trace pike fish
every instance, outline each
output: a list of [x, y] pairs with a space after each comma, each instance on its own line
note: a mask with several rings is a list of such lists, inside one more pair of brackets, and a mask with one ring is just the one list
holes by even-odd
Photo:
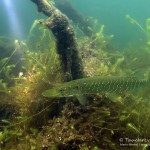
[[52, 98], [59, 97], [71, 97], [76, 96], [80, 103], [84, 105], [86, 102], [86, 95], [102, 93], [120, 93], [125, 91], [129, 91], [140, 88], [149, 86], [150, 84], [150, 80], [142, 79], [140, 80], [135, 77], [116, 77], [112, 76], [108, 77], [104, 77], [94, 76], [96, 77], [91, 77], [83, 78], [67, 82], [59, 84], [50, 89], [47, 90], [42, 93], [43, 96]]

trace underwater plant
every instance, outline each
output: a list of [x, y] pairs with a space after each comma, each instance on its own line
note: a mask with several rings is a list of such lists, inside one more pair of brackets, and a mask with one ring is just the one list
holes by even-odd
[[130, 21], [131, 25], [132, 24], [138, 25], [136, 26], [140, 28], [139, 29], [143, 32], [147, 39], [147, 44], [150, 45], [150, 18], [147, 18], [145, 22], [145, 27], [142, 27], [138, 21], [130, 16], [131, 15], [126, 15], [126, 19]]

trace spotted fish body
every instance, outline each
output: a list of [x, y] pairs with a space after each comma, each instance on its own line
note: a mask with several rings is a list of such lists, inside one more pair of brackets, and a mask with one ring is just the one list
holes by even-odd
[[137, 78], [133, 77], [100, 77], [96, 76], [98, 77], [92, 77], [79, 79], [68, 82], [63, 83], [55, 86], [54, 88], [47, 90], [43, 92], [43, 96], [48, 97], [67, 97], [76, 96], [82, 104], [84, 102], [81, 102], [86, 100], [80, 100], [83, 99], [83, 95], [97, 94], [99, 93], [108, 92], [119, 93], [125, 91], [130, 91], [139, 88], [149, 86], [150, 80], [138, 80]]

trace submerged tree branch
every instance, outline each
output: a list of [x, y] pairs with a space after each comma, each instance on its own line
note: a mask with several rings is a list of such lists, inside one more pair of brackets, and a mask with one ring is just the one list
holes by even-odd
[[81, 60], [78, 54], [77, 42], [76, 41], [75, 34], [73, 28], [70, 24], [68, 18], [63, 14], [56, 8], [53, 5], [49, 4], [47, 0], [30, 0], [33, 2], [37, 5], [38, 9], [39, 12], [43, 12], [45, 15], [49, 17], [44, 24], [51, 30], [54, 35], [56, 39], [57, 51], [60, 56], [63, 67], [63, 70], [65, 74], [66, 78], [67, 81], [72, 80], [83, 77], [84, 73], [83, 72], [83, 68], [81, 62]]
[[75, 24], [78, 25], [78, 26], [82, 32], [86, 35], [90, 37], [92, 36], [92, 31], [90, 30], [92, 27], [89, 21], [86, 19], [74, 9], [68, 1], [64, 0], [55, 0], [55, 6], [63, 13], [67, 15], [67, 18], [68, 16], [70, 20], [71, 18]]

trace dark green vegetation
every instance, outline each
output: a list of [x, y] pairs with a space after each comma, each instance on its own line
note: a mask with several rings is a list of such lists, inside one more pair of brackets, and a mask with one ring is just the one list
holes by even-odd
[[[116, 95], [107, 96], [106, 93], [95, 95], [88, 95], [89, 103], [84, 106], [80, 105], [76, 98], [46, 98], [41, 95], [43, 91], [52, 87], [57, 83], [63, 83], [65, 76], [60, 61], [60, 59], [56, 51], [55, 39], [50, 31], [38, 25], [35, 21], [30, 31], [31, 31], [25, 43], [16, 41], [15, 44], [11, 41], [9, 47], [7, 38], [2, 37], [0, 44], [1, 50], [4, 49], [9, 51], [1, 58], [0, 65], [1, 66], [0, 73], [1, 78], [0, 83], [0, 130], [0, 148], [3, 150], [59, 150], [98, 150], [102, 149], [107, 150], [129, 149], [134, 150], [144, 150], [148, 149], [149, 142], [145, 141], [128, 142], [125, 138], [134, 139], [150, 139], [150, 99], [149, 88], [144, 88], [135, 93], [124, 92], [120, 94]], [[92, 37], [80, 36], [77, 41], [79, 45], [79, 52], [84, 68], [85, 76], [89, 77], [98, 75], [99, 76], [136, 76], [139, 78], [146, 79], [149, 77], [150, 67], [150, 48], [148, 43], [137, 48], [132, 44], [123, 50], [117, 50], [108, 43], [112, 36], [106, 36], [103, 34], [104, 26], [101, 26], [100, 30], [94, 33], [94, 28]], [[124, 144], [137, 144], [140, 146], [119, 146], [123, 139]], [[16, 55], [20, 58], [16, 60]], [[77, 28], [76, 33], [80, 30]]]

